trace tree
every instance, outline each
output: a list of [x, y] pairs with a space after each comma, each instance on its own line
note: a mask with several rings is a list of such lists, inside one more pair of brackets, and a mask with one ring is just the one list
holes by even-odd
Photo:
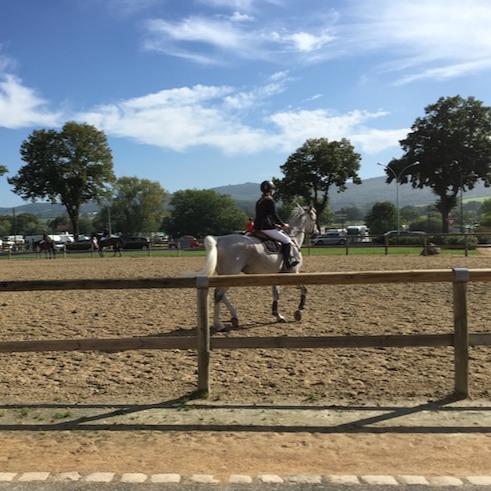
[[340, 209], [337, 213], [345, 216], [345, 221], [348, 222], [356, 222], [362, 220], [363, 220], [364, 216], [363, 212], [358, 207], [354, 206], [347, 206], [349, 207], [344, 207]]
[[109, 205], [102, 208], [94, 221], [94, 225], [101, 231], [110, 224], [112, 229], [127, 235], [143, 234], [157, 231], [161, 228], [163, 217], [167, 213], [166, 208], [168, 200], [168, 194], [157, 182], [135, 177], [120, 177], [113, 186], [113, 196]]
[[401, 228], [404, 228], [405, 224], [408, 224], [419, 219], [423, 214], [424, 210], [415, 206], [408, 205], [400, 208], [400, 221], [402, 225]]
[[491, 214], [491, 198], [490, 198], [483, 200], [481, 203], [480, 213], [483, 214]]
[[365, 217], [365, 223], [369, 229], [371, 235], [380, 235], [397, 227], [397, 211], [395, 206], [389, 201], [379, 202], [374, 204], [372, 208]]
[[8, 172], [8, 169], [4, 166], [0, 164], [0, 176], [1, 176]]
[[164, 231], [172, 237], [179, 237], [186, 234], [202, 237], [210, 234], [221, 235], [242, 229], [247, 221], [247, 217], [237, 206], [229, 195], [220, 194], [212, 190], [185, 190], [174, 193], [170, 201], [171, 216], [164, 220]]
[[[52, 230], [54, 232], [68, 232], [72, 233], [72, 228], [68, 215], [64, 214], [56, 217], [52, 220], [47, 223], [49, 230]], [[79, 222], [79, 228], [80, 226], [80, 220]]]
[[401, 146], [405, 153], [401, 158], [391, 160], [386, 170], [388, 183], [395, 179], [400, 183], [411, 182], [413, 188], [429, 187], [438, 198], [435, 205], [441, 214], [442, 232], [448, 232], [448, 220], [450, 212], [458, 203], [459, 192], [474, 188], [476, 182], [481, 178], [487, 188], [491, 185], [491, 108], [471, 97], [464, 99], [459, 96], [438, 99], [436, 104], [429, 105], [425, 109], [426, 117], [417, 118], [406, 138], [400, 141]]
[[293, 201], [299, 199], [302, 203], [313, 206], [316, 210], [318, 218], [322, 215], [323, 211], [327, 208], [330, 188], [336, 186], [339, 192], [346, 190], [346, 184], [349, 179], [356, 184], [361, 184], [361, 180], [357, 173], [360, 167], [361, 156], [355, 152], [349, 140], [345, 139], [330, 142], [325, 137], [316, 139], [308, 139], [304, 144], [288, 157], [287, 161], [280, 168], [284, 174], [284, 178], [274, 180], [278, 190], [277, 194], [278, 198], [287, 201]]
[[14, 192], [25, 199], [46, 199], [53, 203], [60, 203], [65, 206], [75, 235], [79, 236], [79, 217], [81, 204], [94, 200], [99, 204], [109, 193], [107, 185], [114, 181], [112, 155], [104, 133], [89, 125], [67, 122], [60, 132], [53, 130], [35, 130], [22, 144], [20, 150], [22, 160], [27, 163], [21, 168], [16, 176], [8, 179], [9, 183], [14, 186]]
[[17, 234], [24, 235], [29, 235], [42, 233], [46, 226], [34, 215], [30, 213], [19, 213], [21, 214], [4, 215], [0, 216], [0, 236]]

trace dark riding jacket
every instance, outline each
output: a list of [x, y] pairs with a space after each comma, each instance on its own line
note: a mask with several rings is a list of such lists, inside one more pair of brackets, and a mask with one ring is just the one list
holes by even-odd
[[256, 216], [254, 222], [254, 230], [268, 230], [275, 229], [279, 227], [283, 227], [285, 224], [278, 215], [276, 211], [275, 203], [272, 196], [266, 195], [260, 198], [256, 203]]

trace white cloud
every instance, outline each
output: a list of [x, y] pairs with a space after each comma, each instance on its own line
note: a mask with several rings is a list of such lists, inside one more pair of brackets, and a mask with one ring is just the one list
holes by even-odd
[[236, 11], [230, 16], [230, 20], [233, 22], [245, 22], [254, 20], [253, 17], [250, 16], [246, 14], [242, 14], [242, 13]]
[[197, 16], [193, 16], [185, 19], [178, 23], [173, 23], [160, 19], [151, 20], [147, 23], [148, 29], [155, 35], [161, 37], [161, 40], [170, 39], [174, 41], [189, 42], [198, 42], [226, 49], [235, 49], [239, 48], [243, 39], [242, 33], [226, 21], [218, 21], [214, 19], [208, 19]]
[[[277, 113], [270, 116], [270, 120], [280, 129], [281, 138], [285, 147], [289, 148], [294, 141], [300, 143], [309, 138], [313, 138], [326, 137], [330, 140], [339, 140], [343, 138], [354, 139], [368, 131], [364, 126], [367, 121], [387, 115], [382, 111], [371, 113], [364, 111], [355, 110], [345, 114], [339, 114], [323, 109], [318, 109], [309, 111], [305, 110], [284, 112]], [[387, 145], [391, 146], [398, 143], [397, 139], [394, 143], [387, 142]], [[357, 138], [361, 141], [366, 145], [367, 140], [361, 138]]]
[[345, 24], [339, 32], [346, 46], [354, 52], [383, 51], [391, 61], [381, 66], [383, 70], [401, 73], [399, 83], [406, 83], [423, 78], [443, 79], [456, 77], [489, 69], [491, 54], [491, 3], [480, 0], [414, 0], [410, 2], [396, 2], [389, 0], [374, 0], [353, 4], [356, 22]]
[[[155, 19], [147, 24], [149, 36], [144, 47], [201, 63], [218, 62], [218, 55], [231, 59], [266, 60], [291, 67], [304, 63], [322, 63], [329, 59], [344, 57], [361, 57], [368, 53], [373, 57], [372, 71], [393, 72], [401, 84], [424, 78], [451, 78], [488, 70], [491, 56], [491, 3], [480, 0], [414, 0], [410, 2], [399, 2], [391, 0], [350, 1], [341, 11], [321, 6], [316, 10], [308, 9], [296, 11], [297, 16], [281, 16], [285, 12], [290, 12], [284, 4], [277, 4], [277, 9], [268, 16], [255, 15], [251, 17], [250, 12], [260, 11], [261, 2], [249, 0], [207, 0], [206, 6], [232, 10], [231, 15], [208, 16], [203, 12], [198, 15], [184, 17], [171, 22], [164, 19]], [[376, 56], [383, 55], [383, 60], [377, 65]]]
[[190, 59], [198, 52], [203, 59], [209, 59], [216, 50], [223, 55], [235, 58], [293, 63], [291, 55], [302, 56], [316, 52], [335, 39], [328, 29], [323, 26], [318, 28], [313, 32], [284, 28], [278, 30], [273, 26], [261, 25], [248, 16], [249, 23], [232, 22], [228, 19], [220, 18], [210, 18], [202, 15], [187, 17], [175, 22], [170, 22], [163, 19], [155, 19], [147, 21], [146, 25], [148, 36], [144, 44], [145, 49], [160, 51], [176, 57], [184, 57]]
[[[245, 105], [249, 105], [252, 99], [259, 96], [253, 93], [249, 94], [234, 93], [230, 87], [217, 87], [195, 86], [195, 87], [161, 91], [150, 95], [96, 108], [91, 112], [80, 114], [76, 118], [86, 121], [115, 136], [130, 138], [138, 142], [179, 151], [202, 145], [218, 148], [225, 154], [234, 154], [242, 152], [255, 152], [263, 146], [264, 134], [262, 130], [249, 127], [238, 119], [232, 110], [243, 105], [242, 100], [249, 99]], [[230, 103], [233, 96], [240, 102]]]
[[60, 119], [61, 114], [51, 112], [46, 109], [47, 102], [36, 94], [34, 90], [24, 86], [20, 80], [12, 75], [6, 74], [0, 80], [0, 126], [11, 129], [15, 129], [30, 126], [57, 125]]
[[345, 114], [338, 114], [324, 109], [281, 112], [268, 115], [256, 126], [249, 119], [249, 109], [257, 107], [271, 95], [284, 89], [281, 84], [272, 83], [243, 92], [227, 86], [198, 86], [167, 90], [114, 104], [97, 107], [92, 111], [77, 115], [75, 119], [85, 121], [103, 130], [110, 135], [134, 140], [139, 143], [177, 151], [184, 151], [201, 146], [217, 149], [226, 155], [253, 154], [265, 151], [291, 152], [309, 138], [326, 137], [332, 140], [347, 138], [360, 144], [366, 152], [372, 153], [398, 145], [399, 140], [407, 130], [384, 131], [371, 129], [366, 126], [368, 121], [385, 116], [385, 112], [352, 111]]
[[331, 35], [327, 32], [323, 32], [319, 35], [314, 35], [309, 33], [303, 32], [299, 32], [286, 36], [285, 39], [290, 39], [294, 47], [295, 51], [304, 52], [309, 52], [317, 50], [321, 48], [326, 44], [333, 40], [334, 36]]

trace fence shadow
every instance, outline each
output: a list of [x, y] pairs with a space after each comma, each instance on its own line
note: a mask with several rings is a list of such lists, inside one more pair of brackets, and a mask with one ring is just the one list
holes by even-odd
[[[125, 432], [132, 431], [191, 432], [307, 433], [388, 434], [435, 434], [455, 433], [464, 434], [491, 434], [491, 405], [453, 404], [459, 400], [453, 396], [416, 405], [392, 406], [339, 405], [325, 406], [310, 405], [238, 404], [234, 405], [224, 404], [191, 402], [193, 394], [155, 404], [128, 405], [120, 404], [28, 404], [0, 405], [0, 431], [28, 432], [89, 431]], [[298, 421], [308, 421], [309, 417], [315, 420], [309, 424], [302, 424]], [[224, 413], [231, 420], [219, 422]], [[165, 422], [175, 417], [186, 421]], [[317, 424], [317, 415], [324, 423]], [[51, 420], [44, 422], [43, 418], [49, 419], [51, 413]]]

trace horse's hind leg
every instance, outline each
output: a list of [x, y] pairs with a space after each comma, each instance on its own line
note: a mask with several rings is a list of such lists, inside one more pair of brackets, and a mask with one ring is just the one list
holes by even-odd
[[277, 322], [286, 322], [285, 318], [280, 314], [279, 315], [278, 307], [278, 303], [280, 295], [280, 291], [279, 287], [275, 285], [275, 286], [272, 287], [273, 294], [272, 313], [275, 317]]
[[301, 293], [300, 302], [298, 308], [294, 313], [294, 317], [296, 321], [300, 321], [302, 318], [302, 310], [304, 309], [306, 301], [307, 293], [307, 288], [301, 284], [300, 289]]
[[231, 317], [231, 322], [233, 327], [236, 328], [239, 326], [236, 309], [235, 308], [228, 299], [226, 295], [226, 289], [222, 288], [216, 288], [214, 294], [214, 327], [219, 331], [225, 330], [225, 326], [220, 320], [220, 303], [223, 302], [229, 310]]

